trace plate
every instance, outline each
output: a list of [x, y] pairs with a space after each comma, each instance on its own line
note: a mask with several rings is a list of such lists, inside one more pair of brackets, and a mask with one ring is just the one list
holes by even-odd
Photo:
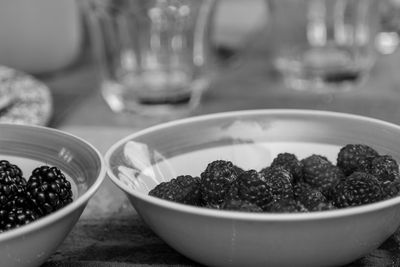
[[51, 117], [53, 107], [51, 94], [49, 88], [43, 83], [31, 76], [23, 72], [4, 66], [0, 66], [0, 123], [9, 123], [33, 125], [38, 125], [43, 126], [47, 124]]

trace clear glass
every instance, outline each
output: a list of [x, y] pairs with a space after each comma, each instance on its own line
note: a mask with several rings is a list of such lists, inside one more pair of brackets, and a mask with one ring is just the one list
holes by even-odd
[[89, 25], [96, 57], [99, 61], [101, 77], [101, 88], [104, 99], [114, 112], [127, 112], [161, 119], [181, 117], [188, 114], [199, 105], [203, 91], [209, 88], [213, 71], [213, 59], [210, 47], [213, 13], [216, 0], [85, 0], [85, 6], [86, 16], [89, 20]]
[[381, 24], [381, 31], [377, 37], [376, 44], [377, 50], [381, 53], [386, 55], [394, 53], [398, 48], [400, 44], [400, 0], [380, 0]]
[[300, 90], [309, 90], [321, 92], [330, 91], [342, 91], [351, 89], [363, 83], [367, 78], [376, 60], [376, 53], [374, 41], [379, 27], [378, 1], [372, 0], [268, 0], [270, 15], [269, 25], [270, 41], [273, 48], [273, 64], [282, 75], [284, 81], [288, 87]]

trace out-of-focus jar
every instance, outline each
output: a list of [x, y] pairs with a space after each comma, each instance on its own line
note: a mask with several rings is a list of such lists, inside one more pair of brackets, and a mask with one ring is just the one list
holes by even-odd
[[77, 60], [82, 48], [83, 31], [79, 11], [78, 5], [76, 1], [55, 0], [4, 0], [0, 2], [0, 65], [4, 65], [24, 71], [33, 74], [46, 74], [56, 72], [67, 68]]

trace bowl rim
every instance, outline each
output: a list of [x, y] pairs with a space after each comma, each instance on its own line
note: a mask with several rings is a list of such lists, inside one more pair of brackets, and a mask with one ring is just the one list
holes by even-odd
[[107, 175], [113, 183], [129, 196], [152, 205], [179, 212], [202, 216], [227, 219], [232, 219], [244, 221], [297, 221], [320, 220], [335, 218], [339, 218], [367, 213], [391, 207], [400, 203], [400, 196], [365, 205], [334, 210], [324, 211], [317, 211], [305, 213], [267, 213], [262, 212], [258, 213], [238, 211], [220, 210], [203, 207], [192, 206], [162, 199], [146, 194], [128, 187], [115, 176], [111, 169], [110, 162], [112, 156], [116, 150], [130, 140], [147, 134], [154, 131], [159, 131], [170, 127], [177, 126], [188, 123], [193, 123], [206, 120], [242, 115], [246, 116], [253, 115], [288, 115], [293, 114], [297, 115], [320, 116], [335, 118], [342, 118], [367, 122], [394, 129], [400, 133], [400, 125], [395, 124], [390, 122], [366, 116], [334, 111], [317, 110], [307, 109], [251, 109], [249, 110], [241, 110], [213, 113], [214, 114], [200, 115], [171, 121], [148, 127], [128, 135], [115, 143], [106, 151], [104, 158], [107, 171]]
[[104, 180], [106, 175], [106, 166], [102, 155], [97, 148], [87, 141], [82, 138], [62, 130], [38, 125], [29, 125], [6, 123], [0, 123], [0, 128], [3, 127], [26, 128], [29, 132], [30, 130], [41, 131], [45, 131], [49, 133], [57, 134], [61, 137], [66, 137], [75, 142], [78, 142], [85, 146], [94, 153], [100, 164], [100, 169], [98, 170], [98, 174], [93, 184], [81, 195], [77, 197], [74, 201], [58, 210], [39, 219], [25, 225], [0, 233], [0, 242], [8, 240], [28, 234], [62, 219], [62, 218], [71, 214], [76, 210], [89, 201], [91, 197], [95, 194]]

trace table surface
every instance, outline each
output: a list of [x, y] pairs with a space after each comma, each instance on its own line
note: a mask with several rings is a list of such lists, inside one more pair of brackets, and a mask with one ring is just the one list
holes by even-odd
[[[202, 104], [193, 115], [235, 110], [285, 108], [329, 110], [364, 115], [400, 124], [400, 52], [387, 56], [381, 56], [378, 61], [365, 85], [350, 92], [320, 94], [293, 91], [284, 87], [279, 76], [271, 69], [270, 52], [268, 45], [268, 38], [264, 32], [256, 32], [248, 38], [247, 42], [236, 51], [221, 49], [217, 50], [221, 60], [218, 75], [210, 90], [205, 93]], [[66, 239], [43, 267], [66, 266], [193, 266], [198, 265], [172, 249], [154, 234], [142, 221], [121, 191], [107, 179], [89, 203], [77, 224]], [[99, 94], [97, 75], [91, 61], [85, 59], [76, 66], [59, 74], [40, 78], [51, 88], [54, 99], [54, 114], [49, 126], [67, 131], [85, 139], [95, 146], [103, 153], [117, 140], [131, 133], [148, 126], [137, 117], [121, 117], [111, 112]], [[395, 234], [380, 247], [369, 255], [348, 266], [400, 266], [400, 236]]]

